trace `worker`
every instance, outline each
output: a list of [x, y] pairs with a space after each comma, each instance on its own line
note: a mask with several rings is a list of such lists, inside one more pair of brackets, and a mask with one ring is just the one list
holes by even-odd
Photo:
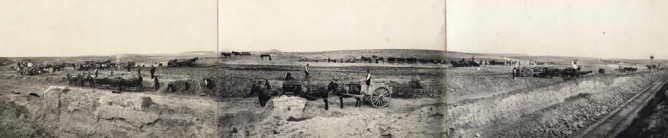
[[513, 74], [513, 78], [514, 80], [516, 75], [517, 77], [517, 75], [516, 71], [517, 73], [517, 67], [513, 67], [513, 71], [509, 73]]
[[159, 88], [159, 79], [156, 77], [154, 77], [154, 84], [155, 90], [158, 90]]
[[305, 78], [309, 78], [309, 64], [307, 64], [305, 68]]
[[369, 87], [371, 83], [371, 78], [370, 69], [367, 69], [367, 74], [365, 79], [364, 80], [365, 86], [366, 88], [365, 87], [367, 94], [369, 91]]
[[99, 73], [97, 67], [94, 71], [94, 77], [97, 78]]
[[151, 66], [150, 72], [151, 74], [151, 78], [154, 78], [155, 76], [156, 69], [152, 64]]
[[141, 68], [137, 68], [138, 74], [138, 76], [141, 76]]

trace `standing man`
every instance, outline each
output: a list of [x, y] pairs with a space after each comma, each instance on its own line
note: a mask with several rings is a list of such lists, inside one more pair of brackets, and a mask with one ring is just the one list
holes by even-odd
[[130, 62], [128, 62], [127, 67], [127, 71], [130, 72], [131, 72], [131, 66]]
[[156, 92], [159, 88], [160, 83], [159, 85], [159, 79], [156, 77], [154, 77], [154, 85]]
[[517, 67], [513, 67], [513, 71], [509, 73], [512, 73], [513, 75], [513, 81], [515, 79], [516, 73], [514, 72], [517, 72]]
[[156, 68], [152, 65], [150, 70], [151, 78], [154, 78], [155, 76], [155, 74]]
[[99, 73], [97, 67], [94, 72], [94, 77], [97, 78]]
[[141, 76], [141, 68], [137, 68], [138, 74], [138, 76]]
[[369, 89], [371, 81], [371, 78], [370, 69], [367, 69], [367, 73], [366, 77], [364, 81], [365, 85], [366, 89], [365, 87], [367, 93], [369, 93]]
[[309, 78], [309, 64], [307, 64], [305, 68], [305, 78]]

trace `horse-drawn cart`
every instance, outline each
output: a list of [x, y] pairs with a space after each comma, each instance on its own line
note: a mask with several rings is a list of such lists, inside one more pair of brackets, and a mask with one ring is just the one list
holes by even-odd
[[344, 97], [354, 97], [362, 100], [370, 104], [375, 107], [380, 108], [388, 106], [391, 99], [392, 91], [392, 87], [386, 84], [389, 82], [385, 80], [372, 80], [371, 84], [372, 85], [368, 86], [363, 83], [365, 81], [355, 82], [351, 82], [343, 85], [343, 90], [337, 94]]
[[[338, 91], [334, 94], [339, 96], [343, 98], [354, 98], [362, 100], [368, 103], [374, 107], [380, 108], [388, 106], [391, 99], [392, 92], [392, 88], [387, 83], [390, 81], [384, 80], [372, 79], [371, 85], [368, 86], [363, 83], [365, 81], [350, 81], [349, 83], [339, 84]], [[290, 80], [271, 80], [268, 82], [274, 86], [281, 86], [278, 95], [298, 96], [305, 98], [309, 100], [316, 100], [324, 96], [319, 92], [328, 91], [323, 88], [318, 88], [307, 79], [301, 80], [292, 79]]]

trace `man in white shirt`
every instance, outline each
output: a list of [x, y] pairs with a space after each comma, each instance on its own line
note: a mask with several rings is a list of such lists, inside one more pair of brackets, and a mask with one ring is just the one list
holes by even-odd
[[367, 69], [367, 74], [365, 79], [364, 82], [366, 88], [365, 88], [367, 93], [369, 93], [369, 87], [371, 82], [371, 78], [370, 69]]
[[305, 78], [309, 78], [309, 64], [307, 64], [305, 68]]

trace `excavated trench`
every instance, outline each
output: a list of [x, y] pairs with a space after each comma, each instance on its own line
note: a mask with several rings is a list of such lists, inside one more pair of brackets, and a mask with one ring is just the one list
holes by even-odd
[[668, 111], [666, 107], [668, 104], [668, 84], [666, 84], [650, 99], [646, 106], [640, 108], [643, 108], [637, 113], [637, 117], [633, 121], [629, 127], [616, 136], [618, 138], [627, 138], [631, 137], [638, 138], [650, 138], [654, 137], [659, 138], [668, 137], [668, 132], [664, 131], [668, 129], [668, 118], [666, 118]]
[[540, 88], [533, 88], [522, 90], [518, 90], [512, 93], [477, 99], [462, 103], [448, 104], [446, 121], [448, 125], [447, 133], [449, 137], [569, 137], [585, 128], [612, 111], [636, 94], [642, 91], [665, 74], [640, 73], [626, 76], [599, 76], [567, 81], [562, 83]]

